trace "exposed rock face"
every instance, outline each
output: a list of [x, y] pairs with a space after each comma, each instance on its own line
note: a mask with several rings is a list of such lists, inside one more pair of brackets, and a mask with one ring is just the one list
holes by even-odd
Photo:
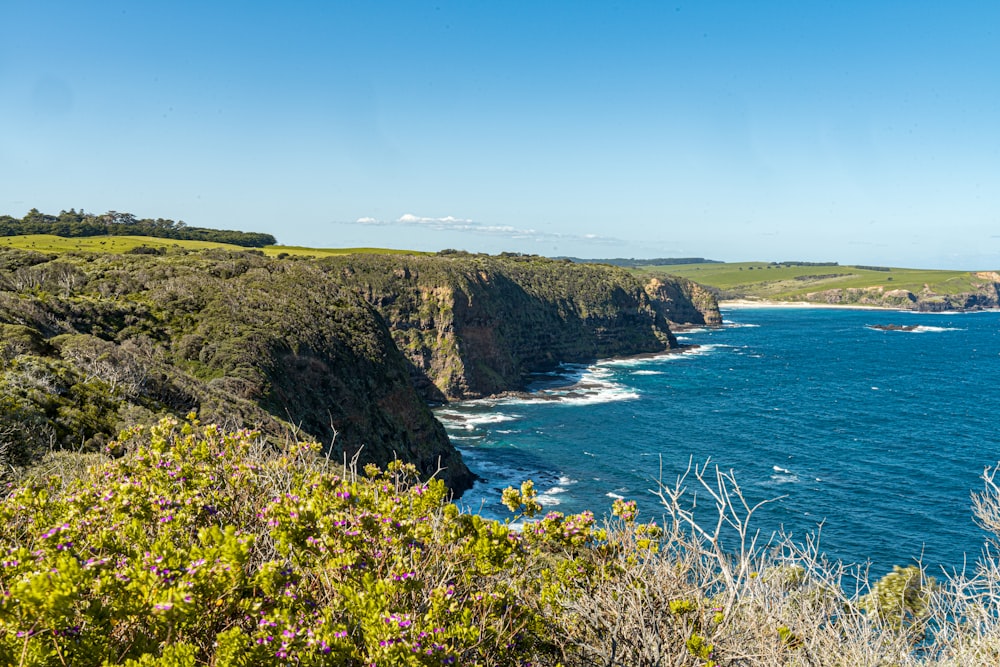
[[678, 346], [663, 314], [671, 309], [662, 309], [631, 274], [618, 267], [578, 264], [535, 257], [493, 257], [458, 254], [432, 257], [356, 255], [323, 259], [326, 269], [357, 289], [383, 315], [398, 346], [411, 361], [415, 383], [431, 401], [474, 398], [522, 388], [530, 372], [548, 369], [561, 362], [582, 362], [604, 357], [663, 351]]
[[[442, 478], [459, 493], [475, 481], [439, 424], [409, 381], [409, 365], [395, 345], [381, 317], [351, 289], [347, 289], [310, 262], [274, 260], [248, 253], [213, 252], [170, 257], [106, 255], [20, 262], [21, 275], [0, 271], [0, 324], [11, 341], [3, 346], [0, 371], [0, 435], [43, 433], [49, 443], [77, 447], [85, 438], [98, 446], [130, 423], [155, 421], [163, 413], [183, 415], [194, 409], [202, 420], [232, 427], [256, 427], [280, 441], [293, 431], [327, 445], [336, 461], [359, 454], [359, 462], [384, 465], [396, 458], [414, 463], [427, 475], [443, 466]], [[17, 452], [0, 442], [12, 460], [31, 456], [25, 449]], [[17, 280], [33, 288], [17, 290]]]
[[1000, 283], [987, 280], [990, 273], [976, 275], [985, 279], [976, 291], [951, 294], [938, 294], [926, 288], [917, 293], [902, 289], [888, 290], [880, 286], [864, 288], [833, 289], [806, 294], [804, 300], [821, 303], [852, 305], [861, 305], [927, 312], [979, 310], [1000, 307]]
[[722, 318], [716, 297], [707, 288], [685, 278], [674, 276], [653, 276], [645, 283], [644, 288], [654, 307], [672, 326], [677, 327], [696, 325], [718, 326], [722, 324]]
[[644, 285], [624, 269], [603, 265], [585, 265], [533, 257], [355, 255], [320, 260], [272, 259], [250, 252], [207, 251], [193, 254], [50, 256], [0, 248], [0, 463], [31, 458], [31, 452], [58, 445], [99, 447], [124, 426], [197, 411], [200, 419], [230, 427], [255, 427], [279, 441], [292, 431], [325, 444], [338, 462], [344, 456], [383, 465], [395, 458], [415, 463], [426, 474], [437, 472], [459, 493], [475, 480], [424, 402], [479, 397], [523, 388], [530, 374], [563, 363], [662, 351], [678, 346], [667, 320], [680, 324], [714, 324], [720, 321], [714, 297], [690, 281], [659, 277]]

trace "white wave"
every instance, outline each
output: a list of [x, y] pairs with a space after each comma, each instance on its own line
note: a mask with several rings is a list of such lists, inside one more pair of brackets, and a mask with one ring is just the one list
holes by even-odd
[[590, 457], [596, 457], [596, 454], [584, 450], [582, 453], [583, 454]]
[[718, 349], [734, 348], [734, 345], [715, 343], [717, 344], [705, 344], [685, 350], [679, 355], [673, 355], [680, 359], [693, 356], [700, 356], [715, 353]]
[[788, 474], [794, 474], [789, 470], [776, 465], [772, 466], [772, 470], [779, 473]]
[[881, 326], [874, 326], [870, 325], [866, 327], [877, 331], [884, 331], [892, 333], [937, 333], [953, 331], [962, 331], [965, 329], [954, 327], [946, 327], [927, 325], [906, 325], [906, 328], [888, 328]]
[[645, 376], [651, 376], [662, 375], [666, 374], [662, 371], [648, 370], [637, 370], [632, 372], [634, 375]]
[[577, 484], [578, 480], [573, 479], [566, 476], [560, 476], [558, 480], [558, 484], [567, 486]]
[[522, 397], [506, 397], [497, 400], [497, 404], [512, 405], [538, 405], [542, 404], [565, 405], [590, 405], [627, 400], [637, 400], [640, 395], [637, 391], [610, 379], [613, 375], [612, 369], [598, 365], [588, 367], [575, 384], [558, 388], [542, 389]]
[[772, 475], [771, 480], [776, 484], [781, 484], [796, 483], [800, 481], [797, 475]]
[[605, 496], [614, 499], [623, 500], [624, 496], [621, 495], [613, 492], [609, 492], [605, 494]]
[[746, 323], [734, 322], [730, 321], [723, 324], [723, 328], [758, 328], [761, 326], [759, 324], [751, 323]]
[[489, 413], [481, 415], [468, 415], [465, 420], [465, 423], [473, 426], [477, 425], [502, 423], [519, 419], [521, 415], [511, 415], [500, 413]]
[[963, 329], [951, 327], [941, 327], [935, 326], [919, 325], [912, 331], [915, 333], [932, 333], [952, 331], [960, 331]]

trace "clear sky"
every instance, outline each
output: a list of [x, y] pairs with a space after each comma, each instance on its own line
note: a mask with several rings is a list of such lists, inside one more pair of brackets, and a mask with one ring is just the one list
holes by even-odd
[[0, 19], [0, 213], [118, 210], [205, 226], [271, 232], [284, 244], [508, 251], [587, 257], [705, 257], [724, 260], [828, 261], [933, 268], [1000, 269], [1000, 1], [903, 1], [465, 2], [194, 2], [1, 0]]

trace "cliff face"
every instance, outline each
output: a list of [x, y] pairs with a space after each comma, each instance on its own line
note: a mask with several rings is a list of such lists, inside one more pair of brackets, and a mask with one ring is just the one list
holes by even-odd
[[458, 254], [432, 257], [355, 255], [322, 260], [325, 269], [356, 289], [383, 315], [398, 346], [410, 360], [415, 383], [431, 401], [473, 398], [522, 388], [529, 373], [554, 367], [559, 362], [582, 362], [604, 357], [663, 351], [678, 346], [661, 311], [636, 279], [623, 269], [608, 266], [584, 265], [535, 257], [493, 257]]
[[679, 327], [697, 325], [718, 326], [722, 324], [722, 318], [716, 297], [705, 287], [685, 278], [664, 275], [650, 277], [644, 285], [644, 290], [650, 298], [654, 307], [672, 326]]
[[997, 276], [992, 272], [985, 272], [976, 275], [984, 280], [974, 291], [951, 294], [940, 294], [926, 288], [918, 292], [900, 289], [888, 290], [882, 287], [834, 289], [806, 294], [804, 300], [820, 303], [873, 306], [926, 312], [957, 311], [992, 309], [1000, 307], [1000, 280], [995, 280], [990, 276]]
[[160, 414], [198, 412], [200, 420], [236, 427], [255, 426], [279, 441], [294, 430], [327, 445], [335, 461], [358, 454], [360, 463], [386, 464], [395, 457], [415, 463], [427, 475], [444, 466], [443, 478], [457, 492], [469, 487], [474, 478], [409, 380], [408, 364], [394, 344], [380, 316], [364, 301], [309, 262], [272, 260], [249, 253], [216, 252], [163, 257], [106, 255], [52, 259], [42, 255], [1, 251], [7, 269], [0, 272], [0, 323], [6, 332], [0, 379], [0, 453], [13, 462], [32, 457], [32, 449], [63, 445], [78, 448], [83, 441], [96, 448], [129, 423], [154, 421]]
[[567, 362], [662, 351], [678, 346], [667, 322], [706, 324], [719, 321], [713, 297], [691, 282], [659, 278], [644, 285], [624, 269], [519, 256], [496, 257], [455, 254], [434, 256], [352, 255], [319, 260], [267, 258], [258, 253], [213, 251], [161, 255], [46, 255], [0, 248], [0, 462], [22, 462], [51, 447], [98, 448], [125, 426], [196, 411], [200, 419], [230, 427], [255, 427], [279, 442], [293, 431], [327, 445], [333, 457], [385, 464], [395, 458], [415, 463], [428, 475], [443, 467], [442, 477], [456, 492], [470, 487], [473, 477], [424, 402], [479, 397], [523, 388], [530, 374]]

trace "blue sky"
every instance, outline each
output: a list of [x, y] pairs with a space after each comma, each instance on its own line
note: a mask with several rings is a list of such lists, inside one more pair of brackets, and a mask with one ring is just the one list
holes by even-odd
[[3, 0], [0, 11], [0, 213], [20, 216], [33, 207], [51, 213], [70, 208], [171, 218], [192, 225], [272, 232], [284, 244], [510, 251], [589, 257], [706, 257], [725, 260], [800, 260], [966, 269], [1000, 269], [1000, 2], [822, 2], [288, 2], [64, 2]]

